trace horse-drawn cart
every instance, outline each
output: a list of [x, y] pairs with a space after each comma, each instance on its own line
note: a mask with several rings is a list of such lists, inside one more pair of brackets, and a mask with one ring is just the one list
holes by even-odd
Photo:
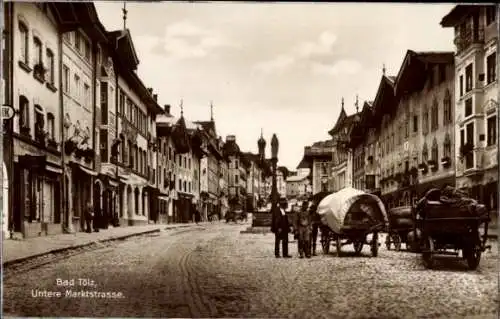
[[[338, 192], [328, 195], [319, 203], [317, 211], [321, 218], [322, 225], [321, 230], [321, 242], [324, 254], [329, 253], [331, 243], [335, 241], [337, 255], [341, 254], [342, 246], [353, 244], [355, 254], [360, 254], [364, 245], [370, 245], [372, 256], [377, 257], [379, 245], [378, 238], [378, 233], [382, 231], [386, 228], [387, 220], [387, 215], [382, 201], [375, 195], [371, 194], [352, 188], [344, 188]], [[370, 236], [370, 240], [366, 239]]]
[[[440, 190], [435, 189], [428, 192], [425, 197], [421, 199], [417, 205], [416, 216], [416, 226], [421, 232], [420, 244], [423, 262], [426, 268], [433, 268], [435, 261], [435, 257], [439, 255], [450, 255], [459, 257], [459, 251], [462, 251], [462, 258], [466, 260], [469, 268], [473, 270], [477, 268], [480, 262], [482, 252], [491, 247], [486, 245], [488, 232], [488, 225], [490, 220], [489, 213], [484, 205], [479, 204], [474, 200], [466, 198], [455, 198], [443, 197]], [[482, 235], [480, 229], [484, 223], [484, 230]]]

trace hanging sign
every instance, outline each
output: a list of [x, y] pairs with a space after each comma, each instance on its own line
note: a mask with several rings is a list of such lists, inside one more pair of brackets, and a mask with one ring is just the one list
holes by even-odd
[[2, 117], [4, 120], [8, 120], [14, 117], [15, 113], [15, 109], [8, 105], [3, 105], [2, 108]]

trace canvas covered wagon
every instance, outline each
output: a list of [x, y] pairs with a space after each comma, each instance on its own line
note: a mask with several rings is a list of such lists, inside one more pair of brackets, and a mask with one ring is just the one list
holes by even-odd
[[[374, 257], [378, 255], [378, 233], [386, 229], [388, 221], [387, 214], [383, 203], [378, 196], [353, 188], [345, 188], [323, 198], [318, 206], [317, 211], [321, 218], [322, 225], [321, 230], [321, 242], [324, 253], [328, 253], [332, 242], [336, 244], [337, 255], [341, 254], [342, 246], [353, 244], [355, 253], [360, 254], [365, 243], [371, 247], [371, 252]], [[366, 240], [370, 234], [371, 240]]]

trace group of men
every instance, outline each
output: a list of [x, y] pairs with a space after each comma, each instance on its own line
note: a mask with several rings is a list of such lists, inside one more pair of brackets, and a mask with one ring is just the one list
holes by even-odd
[[275, 254], [276, 258], [280, 258], [280, 243], [282, 247], [282, 255], [285, 259], [291, 257], [288, 253], [288, 238], [291, 226], [293, 227], [294, 236], [298, 244], [298, 248], [299, 258], [309, 258], [316, 255], [316, 244], [319, 226], [321, 222], [316, 210], [317, 207], [310, 201], [304, 201], [300, 208], [296, 208], [293, 215], [293, 219], [291, 224], [285, 210], [287, 207], [287, 202], [281, 202], [280, 207], [273, 212], [271, 230], [275, 235]]

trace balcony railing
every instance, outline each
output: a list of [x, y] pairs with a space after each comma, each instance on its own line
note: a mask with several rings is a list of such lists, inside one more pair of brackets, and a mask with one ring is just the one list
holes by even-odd
[[463, 33], [458, 34], [455, 38], [454, 41], [455, 46], [456, 44], [457, 49], [457, 53], [461, 53], [460, 52], [465, 50], [474, 44], [480, 44], [484, 43], [484, 29], [480, 29], [472, 30], [468, 30]]

